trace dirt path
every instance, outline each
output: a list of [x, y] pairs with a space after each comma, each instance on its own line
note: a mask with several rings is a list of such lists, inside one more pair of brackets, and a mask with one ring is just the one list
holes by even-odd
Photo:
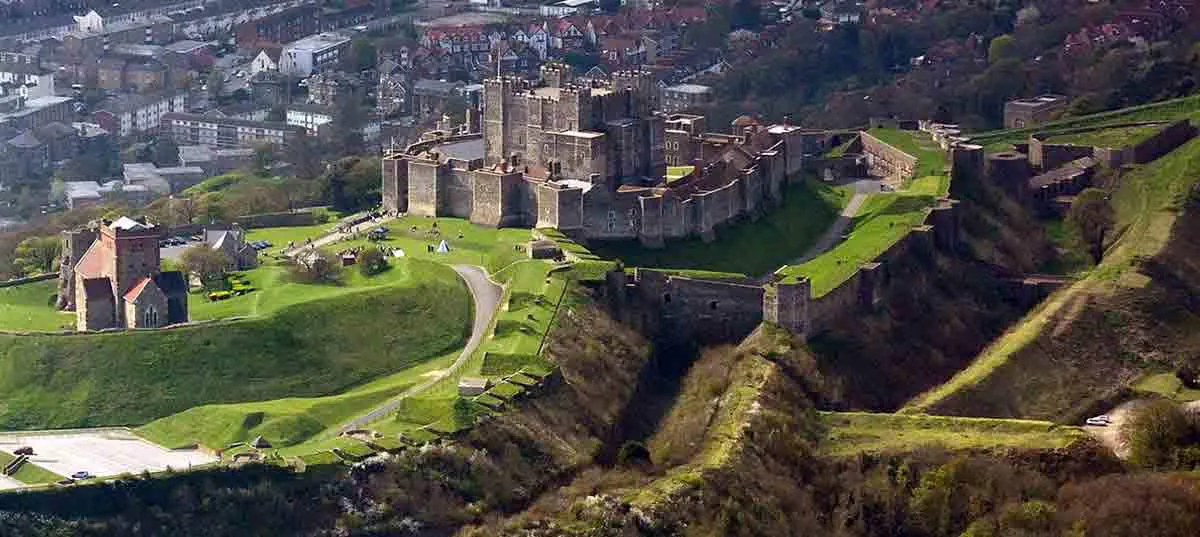
[[315, 240], [310, 244], [300, 244], [293, 248], [284, 250], [284, 256], [292, 257], [310, 248], [319, 248], [339, 241], [348, 236], [374, 228], [384, 224], [392, 220], [392, 218], [384, 218], [379, 220], [370, 220], [351, 227], [346, 232], [333, 232], [320, 237]]
[[1123, 459], [1128, 456], [1128, 449], [1120, 439], [1120, 430], [1135, 408], [1148, 401], [1143, 399], [1136, 399], [1124, 403], [1105, 413], [1111, 418], [1111, 423], [1105, 427], [1091, 426], [1084, 426], [1083, 429], [1112, 450], [1118, 457]]
[[397, 409], [403, 400], [419, 395], [455, 373], [461, 368], [486, 338], [491, 324], [499, 309], [503, 289], [491, 280], [482, 268], [464, 265], [454, 265], [454, 270], [466, 281], [474, 302], [474, 317], [471, 335], [466, 345], [452, 365], [431, 376], [422, 382], [363, 415], [350, 421], [339, 428], [339, 434], [361, 428], [384, 417]]
[[804, 255], [790, 262], [791, 266], [805, 263], [829, 251], [839, 244], [863, 205], [870, 194], [881, 192], [880, 181], [868, 179], [854, 181], [855, 192], [834, 222], [814, 245], [807, 250]]

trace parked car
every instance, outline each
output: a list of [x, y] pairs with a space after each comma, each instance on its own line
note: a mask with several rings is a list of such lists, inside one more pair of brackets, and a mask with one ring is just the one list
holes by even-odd
[[78, 471], [69, 476], [73, 479], [78, 480], [84, 480], [89, 479], [93, 477], [89, 472], [85, 471]]
[[1107, 415], [1102, 415], [1089, 418], [1085, 421], [1086, 425], [1103, 427], [1108, 426], [1111, 422], [1111, 418]]
[[16, 449], [13, 453], [17, 455], [33, 456], [35, 453], [32, 447], [27, 446], [23, 446]]

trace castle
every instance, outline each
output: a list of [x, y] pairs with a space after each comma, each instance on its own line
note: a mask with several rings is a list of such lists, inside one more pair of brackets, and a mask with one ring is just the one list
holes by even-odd
[[[539, 82], [503, 76], [485, 82], [482, 124], [470, 113], [462, 133], [435, 131], [403, 150], [386, 151], [382, 164], [384, 209], [392, 213], [469, 218], [473, 223], [490, 226], [554, 228], [592, 240], [638, 240], [647, 247], [662, 247], [666, 240], [693, 237], [712, 239], [718, 226], [745, 216], [755, 216], [768, 206], [781, 202], [786, 182], [799, 180], [804, 153], [820, 151], [826, 135], [789, 125], [764, 126], [741, 117], [732, 134], [707, 133], [703, 116], [657, 114], [657, 88], [650, 73], [631, 71], [614, 73], [609, 80], [575, 78], [569, 67], [550, 63], [542, 68]], [[668, 183], [667, 164], [691, 169]]]
[[74, 308], [77, 316], [76, 328], [80, 331], [120, 328], [155, 328], [188, 321], [187, 282], [183, 272], [161, 272], [159, 242], [162, 234], [159, 227], [126, 217], [122, 217], [114, 222], [105, 222], [91, 229], [65, 232], [64, 264], [77, 259], [70, 267], [65, 267], [63, 282], [60, 286], [60, 302], [64, 309]]

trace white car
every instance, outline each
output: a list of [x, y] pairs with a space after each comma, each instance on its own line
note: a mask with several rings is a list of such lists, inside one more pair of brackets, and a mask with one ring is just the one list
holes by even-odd
[[1085, 421], [1086, 425], [1103, 427], [1111, 424], [1111, 418], [1107, 415], [1102, 415], [1089, 418]]
[[72, 474], [70, 478], [77, 480], [83, 480], [92, 478], [92, 476], [89, 472], [85, 471], [79, 471]]

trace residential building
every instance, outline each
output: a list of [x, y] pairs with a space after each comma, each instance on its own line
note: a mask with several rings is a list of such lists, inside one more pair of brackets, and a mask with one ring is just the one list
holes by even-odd
[[324, 106], [333, 106], [343, 98], [355, 96], [362, 88], [362, 80], [356, 75], [337, 70], [330, 69], [318, 72], [307, 78], [305, 82], [308, 92], [308, 102]]
[[211, 117], [197, 114], [171, 113], [163, 117], [163, 132], [180, 145], [206, 145], [217, 148], [253, 148], [259, 145], [267, 144], [281, 147], [287, 145], [296, 136], [303, 132], [303, 128], [283, 123], [243, 120], [239, 119]]
[[203, 168], [196, 166], [185, 166], [159, 167], [149, 161], [139, 163], [128, 163], [124, 165], [122, 174], [125, 186], [141, 186], [160, 196], [180, 192], [197, 184], [209, 177]]
[[548, 17], [564, 17], [577, 14], [583, 12], [590, 11], [596, 7], [596, 0], [562, 0], [541, 6], [540, 11], [541, 15]]
[[181, 145], [178, 147], [180, 167], [197, 167], [203, 170], [205, 175], [210, 177], [223, 174], [250, 165], [254, 158], [254, 150], [249, 148], [218, 149], [204, 145]]
[[392, 60], [384, 60], [378, 68], [379, 79], [376, 91], [377, 109], [381, 115], [386, 116], [406, 113], [410, 102], [409, 93], [410, 85], [408, 71], [397, 62]]
[[144, 206], [157, 198], [157, 194], [146, 185], [130, 185], [118, 180], [112, 180], [102, 183], [95, 181], [69, 181], [64, 183], [65, 189], [64, 194], [68, 208], [73, 209], [97, 205], [106, 202], [118, 202], [137, 207]]
[[320, 27], [321, 7], [313, 5], [306, 5], [285, 10], [277, 13], [240, 24], [235, 30], [236, 41], [240, 49], [247, 49], [259, 46], [263, 43], [280, 43], [293, 41], [318, 32]]
[[159, 127], [163, 118], [167, 113], [186, 111], [186, 92], [147, 95], [125, 94], [105, 100], [98, 105], [93, 116], [96, 123], [109, 132], [119, 137], [125, 137], [140, 133], [156, 131]]
[[11, 95], [21, 95], [28, 99], [54, 95], [54, 74], [52, 70], [42, 67], [39, 59], [34, 55], [10, 52], [0, 52], [0, 97]]
[[286, 124], [304, 128], [311, 135], [318, 135], [322, 126], [330, 124], [333, 120], [334, 112], [332, 108], [315, 104], [300, 104], [289, 106], [286, 112]]
[[433, 116], [440, 116], [445, 109], [448, 102], [453, 99], [460, 96], [459, 91], [463, 85], [459, 83], [425, 79], [419, 80], [413, 84], [412, 95], [412, 112], [418, 119]]
[[713, 90], [709, 86], [694, 84], [680, 84], [662, 89], [661, 107], [664, 112], [672, 113], [695, 109], [711, 102], [713, 97]]
[[262, 72], [278, 72], [280, 67], [280, 57], [282, 52], [282, 48], [278, 46], [268, 46], [260, 49], [251, 62], [251, 74], [255, 75]]
[[351, 39], [343, 35], [334, 33], [324, 33], [311, 36], [289, 43], [283, 47], [279, 69], [282, 73], [293, 76], [307, 77], [315, 72], [336, 64], [341, 60], [342, 55], [348, 51]]
[[46, 96], [27, 99], [19, 95], [13, 95], [6, 97], [0, 97], [0, 126], [5, 126], [20, 130], [35, 128], [53, 122], [71, 123], [75, 116], [75, 103], [72, 98], [63, 96]]

